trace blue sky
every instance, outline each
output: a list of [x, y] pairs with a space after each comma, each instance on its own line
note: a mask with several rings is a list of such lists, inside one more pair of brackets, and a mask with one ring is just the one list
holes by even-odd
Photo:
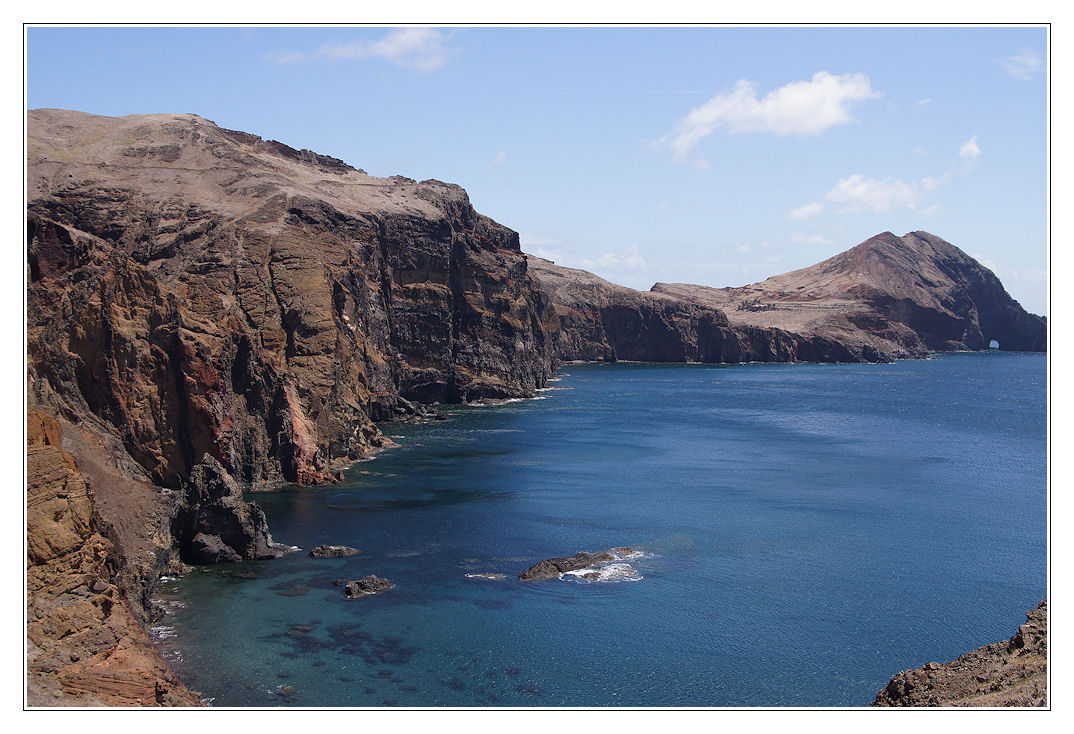
[[928, 230], [991, 266], [1015, 298], [1034, 313], [1046, 313], [1046, 31], [1041, 28], [262, 28], [30, 28], [27, 35], [27, 104], [111, 115], [192, 111], [225, 126], [341, 158], [373, 174], [433, 178], [462, 184], [478, 210], [521, 232], [524, 250], [644, 290], [657, 281], [736, 286], [817, 262], [882, 231]]

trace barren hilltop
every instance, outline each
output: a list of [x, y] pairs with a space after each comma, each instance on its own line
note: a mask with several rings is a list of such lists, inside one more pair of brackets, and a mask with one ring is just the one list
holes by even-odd
[[848, 250], [810, 267], [774, 276], [758, 283], [736, 288], [711, 288], [697, 285], [656, 283], [651, 291], [723, 311], [731, 324], [785, 329], [795, 334], [826, 337], [848, 344], [870, 345], [889, 358], [921, 356], [929, 351], [986, 350], [993, 339], [1003, 351], [1045, 351], [1047, 332], [1045, 319], [1028, 313], [1008, 295], [997, 277], [991, 271], [953, 245], [930, 233], [918, 231], [898, 237], [889, 232], [881, 233]]

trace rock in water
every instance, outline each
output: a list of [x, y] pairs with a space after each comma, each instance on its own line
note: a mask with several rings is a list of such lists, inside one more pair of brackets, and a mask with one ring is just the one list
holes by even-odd
[[339, 545], [318, 545], [309, 551], [308, 556], [318, 558], [330, 558], [347, 557], [359, 554], [359, 550], [351, 547]]
[[390, 581], [373, 575], [368, 575], [358, 580], [349, 582], [345, 585], [345, 593], [348, 598], [355, 598], [363, 596], [375, 594], [390, 588], [392, 585]]
[[1027, 612], [1027, 620], [1010, 640], [984, 646], [945, 664], [930, 662], [917, 669], [900, 672], [877, 695], [873, 706], [890, 707], [1043, 707], [1048, 705], [1047, 678], [1047, 602], [1043, 601], [1037, 609]]
[[519, 574], [520, 581], [533, 581], [559, 577], [564, 573], [581, 569], [600, 563], [616, 560], [617, 556], [611, 552], [601, 552], [597, 553], [581, 552], [573, 556], [565, 558], [553, 558], [539, 562], [526, 571]]

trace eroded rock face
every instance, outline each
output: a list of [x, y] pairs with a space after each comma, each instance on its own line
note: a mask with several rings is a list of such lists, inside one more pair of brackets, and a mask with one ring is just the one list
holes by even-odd
[[945, 664], [930, 662], [920, 668], [900, 672], [878, 694], [872, 706], [977, 707], [1047, 707], [1047, 601], [1027, 613], [1027, 621], [1009, 641], [999, 642], [982, 647]]
[[585, 271], [562, 267], [541, 258], [528, 256], [531, 271], [554, 304], [560, 322], [554, 340], [557, 357], [562, 360], [730, 363], [755, 362], [867, 362], [886, 361], [886, 356], [870, 346], [846, 343], [823, 335], [800, 334], [777, 328], [732, 324], [724, 312], [709, 305], [662, 293], [638, 291], [611, 283]]
[[990, 340], [998, 340], [1000, 350], [1046, 351], [1047, 321], [1026, 311], [1007, 294], [997, 277], [973, 258], [935, 235], [919, 231], [898, 237], [887, 231], [814, 266], [772, 277], [761, 282], [738, 288], [710, 288], [697, 285], [657, 283], [652, 291], [724, 312], [733, 327], [779, 328], [796, 335], [837, 341], [853, 352], [875, 351], [886, 359], [922, 356], [931, 351], [988, 349]]
[[545, 338], [555, 316], [529, 278], [516, 234], [474, 211], [461, 187], [434, 181], [373, 178], [329, 158], [224, 129], [194, 115], [157, 115], [108, 118], [55, 110], [29, 112], [28, 359], [31, 400], [118, 437], [133, 467], [156, 485], [179, 489], [207, 454], [242, 484], [257, 488], [283, 482], [320, 483], [337, 480], [334, 468], [383, 444], [373, 421], [393, 416], [400, 398], [426, 402], [530, 395], [548, 379], [553, 359]]
[[94, 492], [72, 456], [60, 448], [62, 430], [57, 419], [32, 410], [28, 415], [27, 554], [27, 700], [30, 706], [109, 706], [200, 705], [199, 697], [184, 687], [174, 676], [131, 610], [122, 589], [116, 584], [118, 559], [113, 543], [101, 535], [94, 517]]

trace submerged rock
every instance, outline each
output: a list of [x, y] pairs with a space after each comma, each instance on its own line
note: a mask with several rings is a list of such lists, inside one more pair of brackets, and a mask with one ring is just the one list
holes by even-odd
[[[573, 556], [565, 558], [555, 558], [544, 560], [519, 575], [521, 581], [531, 581], [556, 578], [565, 573], [582, 569], [601, 563], [617, 560], [618, 556], [610, 551], [596, 553], [580, 552]], [[624, 548], [618, 549], [619, 550], [631, 550]]]
[[345, 587], [345, 593], [348, 598], [355, 598], [363, 596], [375, 594], [393, 587], [390, 581], [373, 575], [368, 575], [358, 580], [347, 583]]
[[358, 549], [346, 546], [338, 545], [318, 545], [308, 552], [310, 557], [321, 558], [349, 557], [361, 553]]

